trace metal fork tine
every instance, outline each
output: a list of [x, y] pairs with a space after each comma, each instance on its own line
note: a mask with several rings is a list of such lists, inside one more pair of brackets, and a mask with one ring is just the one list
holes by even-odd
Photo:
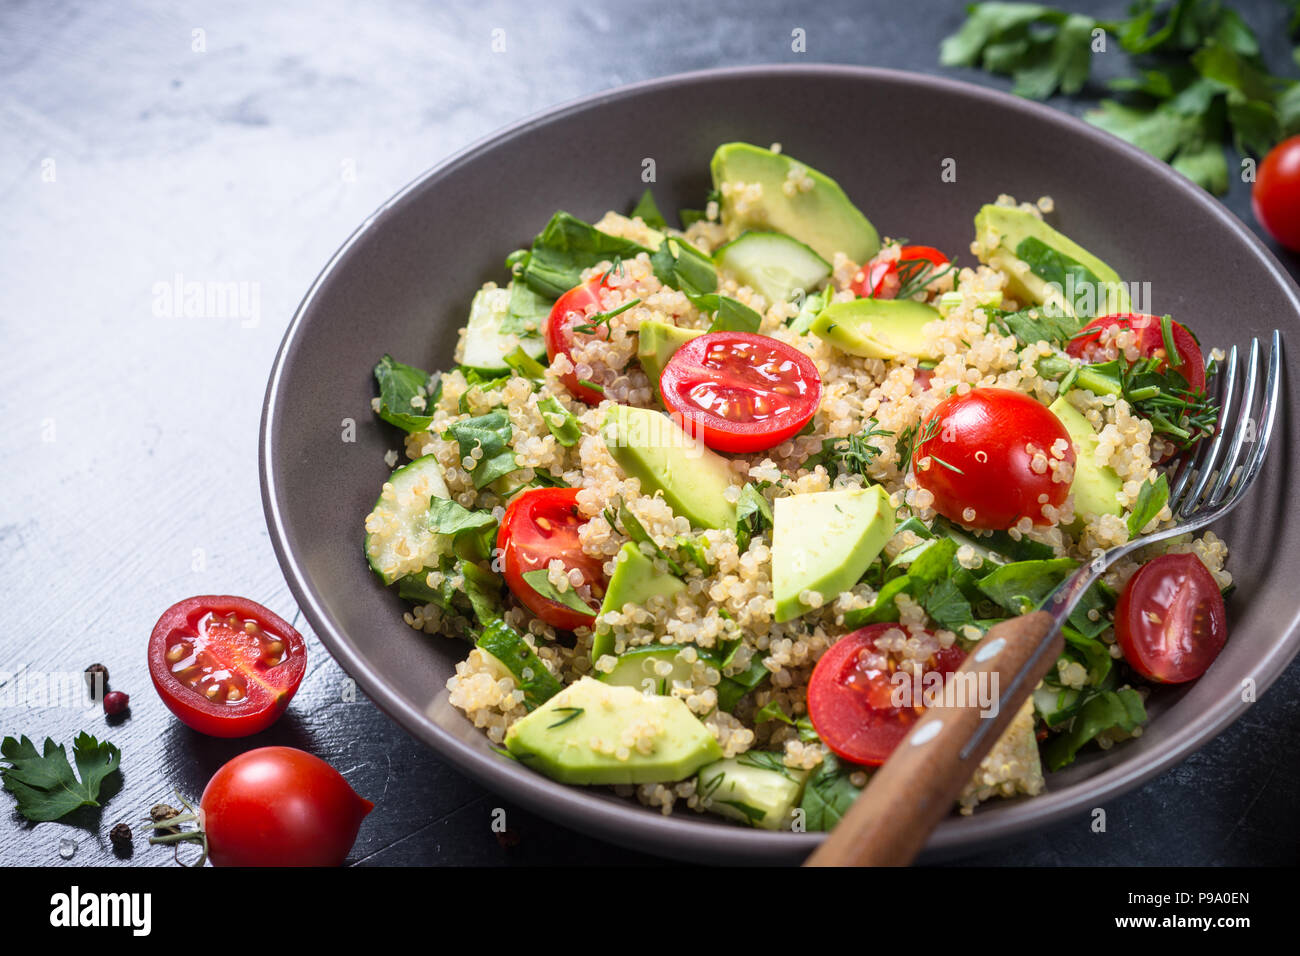
[[1260, 346], [1257, 338], [1252, 340], [1245, 384], [1242, 393], [1242, 402], [1229, 451], [1224, 461], [1220, 466], [1218, 479], [1205, 501], [1205, 506], [1211, 508], [1220, 504], [1226, 495], [1238, 465], [1238, 459], [1247, 434], [1255, 427], [1253, 421], [1260, 360]]
[[1272, 337], [1264, 386], [1263, 404], [1260, 415], [1261, 421], [1254, 443], [1254, 447], [1243, 464], [1240, 478], [1233, 487], [1231, 495], [1223, 507], [1226, 511], [1242, 498], [1247, 490], [1261, 471], [1273, 433], [1279, 406], [1281, 366], [1281, 344], [1280, 331], [1274, 330]]
[[[1239, 352], [1237, 346], [1233, 344], [1228, 355], [1226, 369], [1221, 385], [1218, 425], [1213, 438], [1202, 442], [1201, 450], [1182, 470], [1171, 493], [1170, 511], [1174, 516], [1185, 515], [1195, 508], [1214, 469], [1233, 409], [1239, 362]], [[1192, 490], [1184, 499], [1184, 494], [1190, 485], [1193, 472], [1197, 476]]]

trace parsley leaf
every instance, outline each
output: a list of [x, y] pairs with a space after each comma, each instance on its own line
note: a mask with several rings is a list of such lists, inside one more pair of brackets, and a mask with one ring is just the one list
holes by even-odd
[[737, 521], [736, 526], [737, 546], [741, 553], [747, 550], [752, 537], [773, 526], [773, 515], [771, 505], [756, 486], [751, 483], [746, 483], [737, 502], [736, 511]]
[[860, 794], [861, 789], [851, 782], [850, 775], [864, 768], [841, 762], [829, 752], [808, 779], [801, 802], [801, 807], [805, 814], [805, 826], [808, 831], [829, 831], [835, 826]]
[[7, 736], [0, 745], [0, 758], [10, 765], [0, 771], [3, 787], [14, 795], [18, 803], [17, 809], [28, 821], [43, 822], [56, 820], [83, 806], [100, 806], [101, 786], [106, 800], [120, 787], [120, 778], [104, 786], [106, 779], [120, 770], [121, 754], [117, 747], [83, 732], [73, 741], [73, 756], [80, 779], [74, 774], [63, 745], [56, 745], [50, 737], [45, 739], [43, 753], [38, 753], [34, 744], [25, 735], [17, 740]]
[[714, 292], [701, 295], [687, 295], [691, 302], [701, 311], [714, 314], [713, 320], [707, 331], [712, 332], [723, 331], [758, 332], [761, 322], [759, 313], [735, 299]]
[[607, 234], [563, 211], [558, 211], [535, 239], [519, 273], [519, 278], [539, 296], [555, 300], [581, 282], [581, 272], [604, 261], [612, 261], [617, 258], [630, 259], [647, 250], [635, 242]]

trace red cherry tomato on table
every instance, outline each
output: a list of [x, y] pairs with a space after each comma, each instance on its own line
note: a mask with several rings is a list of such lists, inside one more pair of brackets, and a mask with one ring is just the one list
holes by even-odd
[[1300, 136], [1292, 136], [1273, 149], [1259, 166], [1252, 192], [1252, 206], [1256, 219], [1276, 240], [1288, 249], [1300, 252]]
[[340, 866], [355, 842], [362, 819], [373, 809], [374, 803], [357, 795], [345, 779], [325, 761], [293, 747], [265, 747], [239, 755], [220, 768], [209, 781], [200, 800], [201, 825], [207, 836], [209, 855], [214, 866]]
[[[1071, 339], [1066, 348], [1067, 354], [1091, 363], [1108, 361], [1117, 357], [1118, 349], [1106, 333], [1112, 329], [1129, 330], [1135, 335], [1134, 345], [1142, 358], [1159, 357], [1163, 359], [1156, 369], [1162, 372], [1170, 366], [1160, 317], [1137, 313], [1130, 313], [1099, 317], [1089, 322]], [[1171, 337], [1178, 356], [1178, 364], [1171, 366], [1186, 379], [1191, 390], [1203, 391], [1206, 385], [1205, 362], [1199, 346], [1190, 332], [1178, 322], [1171, 320]], [[1110, 340], [1103, 343], [1103, 337]]]
[[524, 578], [524, 573], [547, 569], [550, 561], [559, 559], [567, 570], [579, 570], [583, 579], [579, 586], [587, 585], [597, 606], [607, 586], [602, 560], [583, 552], [577, 532], [586, 520], [577, 512], [577, 488], [538, 488], [523, 491], [511, 501], [501, 522], [497, 544], [502, 554], [504, 576], [511, 591], [526, 608], [551, 626], [565, 630], [594, 625], [596, 608], [585, 614], [540, 594]]
[[935, 247], [916, 245], [905, 245], [900, 248], [898, 259], [874, 259], [863, 265], [860, 271], [861, 279], [856, 276], [849, 287], [857, 297], [895, 298], [902, 286], [901, 270], [911, 271], [924, 268], [923, 262], [937, 269], [949, 263], [948, 258]]
[[[1027, 516], [1036, 524], [1051, 523], [1042, 511], [1046, 505], [1060, 509], [1069, 492], [1076, 457], [1066, 429], [1049, 409], [1022, 392], [984, 386], [943, 400], [919, 428], [912, 461], [917, 483], [934, 494], [934, 509], [949, 519], [972, 528], [1005, 530]], [[1065, 465], [1067, 478], [1058, 481], [1056, 475]]]
[[[921, 702], [906, 707], [894, 707], [896, 685], [891, 678], [897, 672], [900, 661], [896, 653], [879, 647], [877, 642], [888, 632], [900, 630], [899, 624], [883, 623], [868, 626], [841, 637], [819, 660], [810, 679], [807, 695], [808, 716], [822, 741], [839, 756], [854, 763], [870, 766], [881, 765], [924, 712]], [[924, 665], [918, 692], [923, 689], [924, 675], [935, 672], [946, 675], [958, 669], [966, 655], [957, 647], [940, 648], [936, 639], [934, 652]]]
[[777, 339], [764, 335], [738, 332], [715, 332], [695, 337], [677, 350], [661, 373], [660, 390], [665, 405], [685, 420], [687, 430], [697, 434], [708, 447], [725, 452], [752, 452], [774, 447], [800, 431], [815, 414], [821, 399], [821, 378], [809, 356]]
[[[591, 316], [603, 312], [604, 308], [600, 293], [609, 287], [599, 276], [564, 293], [556, 302], [548, 318], [545, 335], [549, 362], [553, 362], [558, 355], [563, 354], [573, 362], [572, 350], [579, 338], [608, 339], [609, 330], [607, 325], [600, 325], [590, 332], [576, 332], [574, 327], [587, 325]], [[567, 388], [578, 399], [590, 405], [598, 404], [603, 398], [602, 393], [580, 383], [580, 377], [574, 370], [560, 377]]]
[[198, 596], [179, 602], [164, 612], [152, 631], [147, 652], [152, 681], [164, 703], [184, 724], [201, 733], [222, 738], [242, 737], [265, 730], [285, 711], [305, 674], [306, 650], [302, 636], [284, 620], [256, 602], [237, 596]]
[[1116, 606], [1115, 619], [1116, 637], [1127, 661], [1143, 678], [1162, 683], [1183, 683], [1200, 677], [1219, 654], [1226, 642], [1226, 610], [1217, 582], [1199, 558], [1191, 553], [1162, 554], [1144, 565], [1129, 580]]

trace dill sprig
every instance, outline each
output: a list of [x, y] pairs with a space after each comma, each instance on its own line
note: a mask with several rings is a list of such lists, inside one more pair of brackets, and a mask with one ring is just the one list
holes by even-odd
[[838, 475], [857, 474], [865, 478], [869, 467], [882, 453], [882, 449], [871, 442], [872, 438], [894, 436], [892, 431], [877, 428], [878, 420], [872, 417], [861, 432], [843, 437], [823, 439], [821, 450], [805, 461], [804, 466], [809, 469], [820, 463], [830, 471], [834, 468]]
[[900, 471], [906, 470], [915, 450], [933, 438], [938, 432], [940, 426], [937, 417], [920, 423], [909, 426], [900, 433], [896, 446]]
[[931, 283], [955, 271], [955, 261], [944, 264], [941, 268], [937, 268], [933, 263], [926, 259], [900, 259], [897, 263], [897, 271], [900, 281], [900, 287], [895, 296], [896, 300], [910, 298], [921, 291]]
[[572, 326], [572, 331], [577, 333], [590, 334], [595, 334], [603, 324], [607, 327], [612, 318], [640, 304], [640, 298], [635, 298], [612, 310], [590, 316], [584, 324]]

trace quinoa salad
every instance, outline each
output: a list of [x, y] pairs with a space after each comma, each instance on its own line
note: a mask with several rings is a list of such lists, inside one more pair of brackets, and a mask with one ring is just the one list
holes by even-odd
[[[404, 622], [434, 640], [464, 641], [467, 653], [446, 685], [446, 695], [503, 755], [565, 784], [606, 787], [663, 813], [701, 811], [765, 829], [830, 830], [923, 711], [895, 697], [900, 675], [950, 674], [993, 623], [1033, 610], [1081, 562], [1171, 520], [1167, 471], [1217, 424], [1207, 385], [1221, 356], [1170, 315], [1153, 314], [1111, 266], [1052, 227], [1053, 202], [988, 197], [968, 248], [943, 250], [881, 235], [832, 178], [772, 147], [727, 142], [712, 157], [713, 191], [669, 225], [649, 190], [631, 210], [587, 222], [561, 211], [472, 298], [451, 369], [433, 373], [383, 355], [373, 410], [405, 440], [386, 457], [393, 470], [365, 523], [365, 557], [378, 578], [409, 603]], [[965, 786], [958, 808], [1045, 790], [1045, 774], [1141, 734], [1151, 684], [1192, 681], [1209, 667], [1226, 640], [1227, 547], [1211, 532], [1154, 544], [1111, 567], [1068, 621], [1063, 654]]]

